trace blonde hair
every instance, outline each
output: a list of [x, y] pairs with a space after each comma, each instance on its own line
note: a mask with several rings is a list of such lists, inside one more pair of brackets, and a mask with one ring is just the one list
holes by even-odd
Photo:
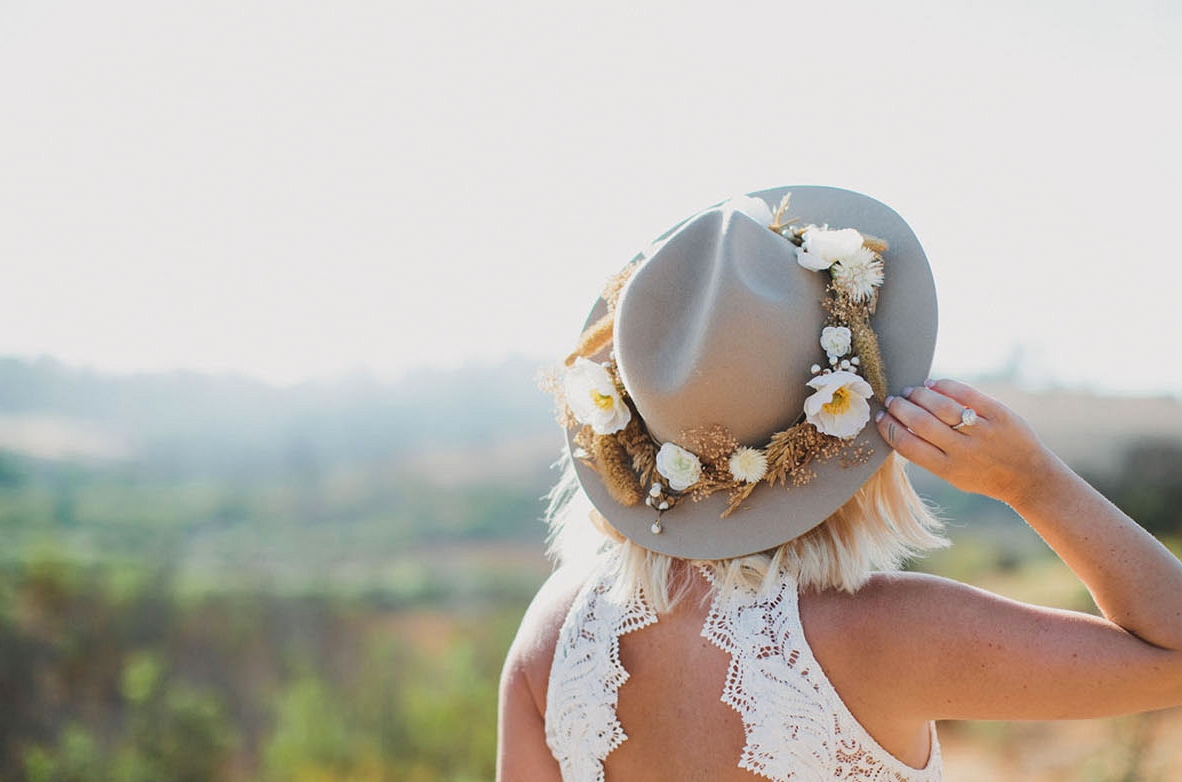
[[864, 584], [874, 570], [897, 570], [907, 559], [949, 544], [942, 535], [943, 523], [915, 491], [905, 471], [905, 460], [894, 452], [845, 504], [814, 529], [773, 549], [725, 560], [685, 560], [652, 551], [621, 536], [593, 507], [579, 486], [568, 451], [558, 462], [563, 474], [548, 495], [545, 517], [550, 529], [548, 553], [559, 565], [587, 566], [602, 550], [618, 549], [612, 590], [621, 599], [639, 589], [656, 611], [669, 611], [682, 599], [689, 585], [678, 562], [707, 568], [718, 586], [740, 585], [757, 590], [770, 587], [782, 568], [793, 573], [803, 589], [837, 589], [852, 593]]

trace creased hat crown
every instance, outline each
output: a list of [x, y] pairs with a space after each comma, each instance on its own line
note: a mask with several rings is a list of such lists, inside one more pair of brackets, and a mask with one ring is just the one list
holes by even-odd
[[800, 334], [819, 335], [826, 318], [818, 303], [824, 297], [824, 280], [796, 264], [793, 246], [740, 211], [716, 207], [692, 217], [632, 277], [622, 293], [616, 312], [615, 349], [620, 375], [637, 410], [656, 440], [678, 442], [683, 431], [714, 425], [724, 426], [744, 445], [762, 445], [770, 433], [786, 428], [800, 415], [812, 364], [817, 363], [817, 341], [800, 339]]

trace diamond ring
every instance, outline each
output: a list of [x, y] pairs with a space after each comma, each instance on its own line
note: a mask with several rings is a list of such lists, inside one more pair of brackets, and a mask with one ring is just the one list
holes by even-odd
[[977, 422], [978, 418], [976, 411], [969, 407], [965, 407], [962, 412], [960, 422], [950, 427], [954, 430], [958, 430], [972, 426]]

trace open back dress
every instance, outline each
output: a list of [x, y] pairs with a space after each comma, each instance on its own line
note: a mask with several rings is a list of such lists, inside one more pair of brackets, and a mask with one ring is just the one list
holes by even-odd
[[[931, 751], [924, 769], [908, 766], [881, 747], [852, 715], [818, 663], [806, 641], [799, 614], [798, 585], [791, 573], [781, 571], [773, 589], [756, 591], [741, 587], [720, 588], [712, 579], [713, 600], [700, 634], [731, 657], [725, 681], [719, 683], [722, 701], [734, 709], [742, 721], [746, 741], [737, 766], [774, 782], [818, 782], [822, 780], [857, 780], [861, 782], [935, 782], [942, 778], [940, 753], [934, 723], [930, 724]], [[577, 594], [561, 627], [549, 676], [545, 718], [546, 742], [560, 766], [564, 782], [604, 782], [604, 759], [628, 738], [616, 714], [619, 690], [629, 676], [620, 661], [619, 638], [659, 621], [638, 590], [625, 602], [611, 598], [610, 555], [605, 555]]]

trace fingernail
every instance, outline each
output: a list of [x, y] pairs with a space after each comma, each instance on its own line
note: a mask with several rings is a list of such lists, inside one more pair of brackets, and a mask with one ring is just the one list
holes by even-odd
[[889, 408], [889, 407], [891, 403], [895, 398], [893, 395], [891, 396], [887, 396], [885, 400], [884, 401], [884, 406]]
[[884, 417], [885, 413], [884, 411], [880, 410], [875, 415], [875, 421], [878, 422]]
[[914, 389], [911, 387], [906, 387], [902, 390], [901, 395], [905, 398], [909, 398]]
[[924, 381], [924, 386], [930, 389], [934, 387], [935, 381], [929, 378]]

